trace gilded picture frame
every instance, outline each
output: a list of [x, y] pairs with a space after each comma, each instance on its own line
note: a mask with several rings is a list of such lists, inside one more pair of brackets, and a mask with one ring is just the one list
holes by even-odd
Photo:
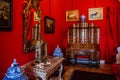
[[11, 31], [12, 29], [12, 0], [0, 0], [0, 31]]
[[44, 19], [44, 24], [45, 28], [44, 26], [44, 32], [47, 33], [54, 33], [55, 31], [55, 19], [48, 16], [45, 16]]
[[79, 10], [69, 10], [67, 11], [66, 12], [66, 21], [79, 21]]
[[103, 18], [103, 8], [102, 7], [100, 8], [89, 8], [88, 10], [88, 14], [89, 20], [102, 20]]
[[23, 48], [23, 52], [26, 53], [34, 51], [35, 49], [36, 42], [40, 40], [41, 38], [40, 31], [41, 31], [40, 27], [41, 23], [41, 13], [40, 4], [39, 4], [41, 0], [29, 0], [24, 2], [23, 17], [23, 43], [24, 41]]

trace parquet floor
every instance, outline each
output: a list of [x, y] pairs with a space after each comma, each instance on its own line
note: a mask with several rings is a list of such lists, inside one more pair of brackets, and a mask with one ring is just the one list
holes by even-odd
[[76, 64], [78, 65], [64, 65], [64, 71], [62, 76], [63, 78], [63, 80], [69, 80], [69, 79], [71, 75], [73, 70], [77, 70], [86, 71], [93, 72], [102, 73], [109, 74], [113, 74], [112, 71], [111, 64], [100, 64], [100, 67], [98, 68], [93, 67], [95, 68], [89, 68], [88, 66], [84, 65], [80, 65]]

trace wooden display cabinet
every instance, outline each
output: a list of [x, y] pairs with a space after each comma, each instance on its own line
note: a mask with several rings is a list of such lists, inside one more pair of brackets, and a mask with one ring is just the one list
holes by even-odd
[[92, 61], [96, 61], [96, 65], [99, 66], [99, 56], [100, 52], [99, 48], [100, 32], [100, 28], [98, 27], [94, 27], [96, 26], [92, 27], [88, 26], [87, 22], [83, 23], [80, 23], [80, 26], [74, 26], [68, 29], [68, 49], [66, 51], [66, 56], [68, 60], [68, 61], [72, 61], [72, 63], [77, 63], [78, 56], [87, 56], [88, 62], [88, 63], [91, 67], [92, 63]]

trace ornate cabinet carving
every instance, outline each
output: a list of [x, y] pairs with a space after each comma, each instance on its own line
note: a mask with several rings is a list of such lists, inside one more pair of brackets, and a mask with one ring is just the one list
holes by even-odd
[[[83, 22], [79, 24], [81, 25], [79, 26], [74, 26], [68, 29], [68, 49], [66, 51], [66, 57], [70, 59], [76, 60], [77, 56], [79, 55], [83, 55], [88, 56], [89, 65], [90, 64], [92, 63], [90, 62], [94, 60], [98, 62], [97, 64], [99, 64], [99, 52], [100, 54], [99, 50], [99, 46], [100, 34], [100, 29], [99, 27], [91, 26], [93, 27], [88, 26], [88, 23], [87, 22]], [[74, 61], [72, 62], [76, 62], [78, 61]]]

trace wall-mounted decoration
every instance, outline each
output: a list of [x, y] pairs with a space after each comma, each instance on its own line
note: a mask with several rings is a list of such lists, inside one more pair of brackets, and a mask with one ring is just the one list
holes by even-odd
[[79, 10], [70, 10], [66, 11], [66, 21], [78, 21], [79, 19]]
[[103, 18], [103, 8], [89, 8], [88, 10], [88, 14], [89, 20], [102, 20]]
[[44, 24], [45, 28], [44, 26], [44, 32], [47, 33], [54, 33], [55, 27], [55, 19], [48, 16], [45, 16], [44, 18], [44, 22], [45, 26]]
[[37, 41], [41, 40], [41, 32], [40, 34], [41, 28], [41, 13], [40, 4], [39, 4], [41, 0], [29, 0], [25, 1], [25, 4], [23, 12], [23, 24], [24, 22], [23, 27], [23, 31], [24, 29], [23, 33], [24, 43], [23, 48], [24, 46], [23, 51], [24, 52], [30, 52], [35, 50], [35, 44], [36, 46], [35, 42], [39, 42]]
[[12, 9], [11, 11], [12, 7], [12, 0], [0, 0], [0, 31], [11, 31], [12, 29]]

